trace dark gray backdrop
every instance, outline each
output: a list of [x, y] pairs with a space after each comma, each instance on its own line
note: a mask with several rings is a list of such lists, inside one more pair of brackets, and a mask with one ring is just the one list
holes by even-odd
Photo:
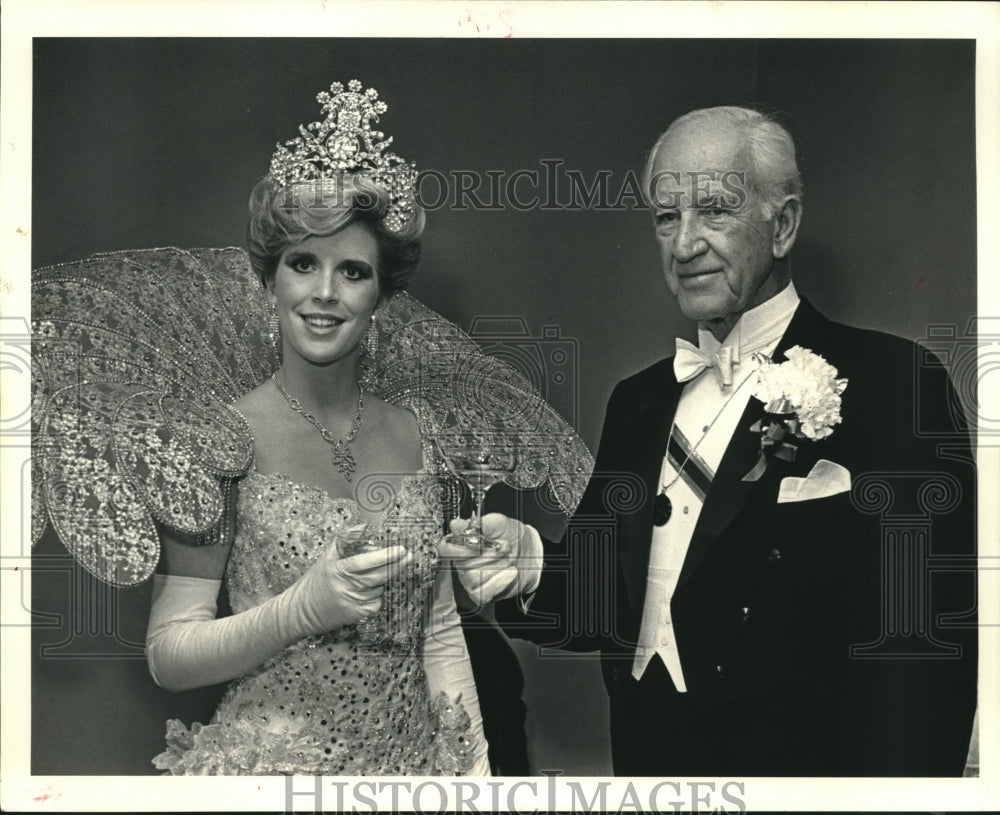
[[[694, 107], [748, 103], [781, 113], [797, 141], [805, 184], [805, 217], [793, 257], [796, 285], [829, 317], [918, 339], [930, 323], [955, 323], [960, 333], [976, 311], [975, 45], [971, 41], [799, 40], [441, 40], [47, 39], [34, 41], [33, 266], [77, 259], [95, 251], [173, 245], [188, 247], [241, 245], [248, 190], [267, 169], [273, 146], [319, 115], [314, 96], [332, 81], [358, 78], [390, 104], [381, 127], [396, 139], [394, 149], [422, 169], [544, 173], [543, 160], [559, 161], [589, 180], [607, 170], [612, 200], [629, 171], [640, 171], [648, 146], [673, 117]], [[411, 292], [466, 328], [481, 316], [520, 316], [532, 335], [568, 340], [578, 365], [563, 382], [539, 381], [595, 449], [606, 399], [615, 381], [670, 352], [674, 335], [692, 336], [663, 285], [648, 215], [638, 210], [514, 209], [497, 211], [439, 209], [429, 214], [425, 255]], [[67, 568], [64, 550], [49, 536], [40, 546], [33, 575], [36, 634], [33, 645], [32, 769], [35, 774], [144, 773], [163, 743], [164, 719], [208, 717], [216, 691], [168, 694], [154, 687], [139, 656], [149, 598], [145, 589], [105, 594]], [[530, 648], [517, 647], [527, 676], [530, 738], [535, 770], [559, 768], [572, 775], [609, 773], [605, 702], [595, 659], [540, 661]], [[556, 196], [565, 203], [569, 189], [563, 176]]]

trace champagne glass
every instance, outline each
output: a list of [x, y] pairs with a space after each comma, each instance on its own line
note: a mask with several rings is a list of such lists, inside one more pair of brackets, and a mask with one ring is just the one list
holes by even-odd
[[458, 479], [468, 485], [472, 493], [472, 515], [468, 528], [462, 532], [453, 532], [446, 536], [445, 541], [481, 551], [485, 548], [499, 548], [499, 543], [486, 537], [482, 528], [482, 505], [487, 491], [515, 470], [517, 458], [513, 451], [487, 441], [466, 436], [452, 438], [444, 437], [436, 442], [448, 468]]
[[366, 522], [340, 531], [336, 535], [336, 547], [342, 559], [364, 552], [377, 550], [384, 547], [384, 542], [377, 537], [368, 534], [369, 526]]
[[[350, 527], [337, 534], [336, 539], [337, 550], [342, 559], [365, 552], [373, 551], [386, 547], [388, 543], [384, 536], [370, 535], [368, 523]], [[379, 633], [377, 614], [370, 614], [359, 619], [356, 623], [358, 633], [362, 641], [371, 642], [375, 640]]]

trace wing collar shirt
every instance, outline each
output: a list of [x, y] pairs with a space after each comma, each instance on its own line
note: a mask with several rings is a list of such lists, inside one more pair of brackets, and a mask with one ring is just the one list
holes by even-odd
[[651, 549], [644, 608], [632, 673], [635, 680], [641, 678], [653, 656], [659, 653], [677, 690], [686, 693], [682, 664], [673, 630], [671, 602], [688, 548], [702, 508], [706, 491], [752, 394], [752, 375], [756, 369], [753, 354], [769, 355], [773, 352], [785, 331], [799, 302], [799, 296], [791, 282], [781, 292], [766, 302], [744, 313], [721, 344], [707, 330], [699, 327], [699, 350], [712, 355], [727, 346], [738, 352], [738, 361], [733, 364], [732, 385], [723, 387], [714, 373], [706, 371], [687, 382], [681, 395], [660, 473], [660, 489], [664, 488], [672, 506], [671, 516], [665, 526], [653, 526]]

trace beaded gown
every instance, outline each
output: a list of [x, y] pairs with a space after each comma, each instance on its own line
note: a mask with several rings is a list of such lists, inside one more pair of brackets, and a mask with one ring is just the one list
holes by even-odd
[[[435, 478], [425, 473], [405, 479], [377, 532], [388, 542], [404, 544], [413, 554], [413, 565], [388, 583], [382, 610], [371, 620], [302, 640], [229, 686], [211, 724], [188, 729], [174, 719], [168, 725], [168, 749], [154, 760], [155, 765], [174, 774], [321, 774], [456, 775], [468, 772], [486, 748], [480, 727], [472, 729], [467, 706], [477, 705], [474, 684], [458, 694], [431, 689], [423, 659], [424, 643], [436, 634], [427, 630], [456, 619], [447, 572], [441, 572], [436, 549], [443, 519]], [[252, 469], [239, 485], [235, 534], [226, 580], [234, 613], [255, 606], [292, 585], [334, 541], [338, 533], [363, 522], [356, 501], [332, 498], [319, 488], [299, 485], [280, 474], [264, 475]], [[460, 674], [465, 656], [460, 640], [438, 657], [437, 673]]]
[[233, 540], [225, 578], [234, 614], [253, 607], [290, 587], [342, 533], [374, 515], [381, 519], [373, 531], [386, 545], [403, 544], [414, 555], [407, 569], [391, 576], [379, 614], [320, 636], [305, 637], [230, 684], [209, 724], [167, 722], [167, 749], [153, 760], [158, 769], [174, 774], [463, 774], [483, 765], [485, 744], [448, 571], [441, 568], [436, 548], [447, 516], [452, 518], [454, 489], [432, 441], [444, 433], [484, 435], [518, 452], [518, 465], [507, 481], [518, 489], [547, 485], [559, 507], [571, 514], [591, 473], [592, 459], [582, 442], [517, 371], [483, 353], [459, 329], [402, 292], [394, 296], [379, 317], [379, 353], [363, 360], [359, 378], [366, 390], [415, 414], [423, 441], [424, 467], [396, 484], [375, 478], [358, 484], [355, 499], [332, 498], [323, 490], [255, 469], [250, 428], [231, 404], [266, 378], [277, 365], [262, 292], [241, 249], [159, 249], [101, 255], [33, 273], [33, 466], [32, 537], [37, 542], [48, 522], [84, 568], [111, 585], [127, 588], [151, 578], [160, 556], [157, 523], [204, 543]]

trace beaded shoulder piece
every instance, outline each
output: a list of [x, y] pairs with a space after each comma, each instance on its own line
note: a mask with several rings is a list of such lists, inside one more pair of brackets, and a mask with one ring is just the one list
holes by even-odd
[[[80, 564], [101, 580], [119, 587], [138, 585], [152, 575], [161, 554], [156, 522], [208, 543], [227, 533], [229, 486], [245, 474], [253, 458], [253, 441], [244, 419], [230, 405], [269, 376], [279, 363], [268, 332], [269, 308], [244, 250], [166, 248], [101, 254], [82, 261], [35, 270], [32, 282], [32, 541], [37, 543], [49, 523]], [[594, 463], [588, 450], [569, 425], [539, 397], [528, 380], [508, 364], [482, 353], [471, 337], [407, 294], [396, 294], [378, 313], [379, 349], [374, 357], [362, 357], [361, 380], [369, 392], [414, 412], [426, 438], [459, 431], [485, 435], [518, 453], [516, 470], [506, 478], [516, 488], [535, 488], [548, 483], [560, 507], [568, 514], [576, 508]]]

